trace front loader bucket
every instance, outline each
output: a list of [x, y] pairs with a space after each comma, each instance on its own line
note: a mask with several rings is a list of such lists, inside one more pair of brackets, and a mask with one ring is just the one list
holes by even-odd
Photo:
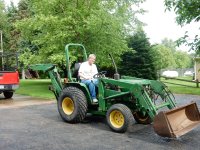
[[180, 107], [164, 112], [163, 111], [158, 113], [159, 114], [155, 116], [154, 121], [153, 128], [154, 126], [154, 131], [159, 135], [165, 137], [177, 138], [178, 137], [185, 134], [190, 131], [194, 128], [198, 126], [200, 123], [200, 114], [196, 103], [191, 103], [191, 104]]

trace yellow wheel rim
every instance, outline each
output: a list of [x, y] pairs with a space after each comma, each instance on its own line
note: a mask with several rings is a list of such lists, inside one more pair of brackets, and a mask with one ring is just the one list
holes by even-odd
[[125, 120], [123, 115], [120, 111], [116, 110], [115, 110], [111, 112], [110, 115], [110, 122], [112, 125], [113, 126], [116, 128], [121, 128], [124, 124], [124, 120]]
[[71, 98], [67, 97], [63, 99], [65, 100], [62, 101], [62, 108], [65, 114], [70, 115], [73, 113], [74, 109], [74, 104]]

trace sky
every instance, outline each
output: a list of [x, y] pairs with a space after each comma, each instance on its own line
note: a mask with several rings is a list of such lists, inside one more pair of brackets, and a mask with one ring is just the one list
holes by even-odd
[[12, 1], [16, 6], [19, 1], [20, 0], [4, 0], [7, 6], [8, 5], [9, 5], [11, 1]]
[[[146, 31], [147, 36], [149, 39], [151, 44], [160, 43], [161, 43], [161, 40], [165, 38], [171, 39], [174, 41], [183, 36], [186, 31], [189, 31], [190, 38], [193, 39], [197, 32], [198, 33], [199, 32], [198, 27], [199, 29], [199, 25], [197, 23], [193, 23], [189, 25], [187, 25], [183, 27], [179, 26], [175, 21], [175, 18], [176, 16], [174, 12], [165, 11], [164, 2], [164, 0], [146, 0], [146, 2], [141, 5], [142, 8], [148, 11], [145, 15], [140, 15], [139, 18], [142, 21], [147, 24], [144, 28], [145, 33]], [[183, 45], [180, 47], [176, 49], [179, 49], [184, 51], [188, 51], [190, 49], [189, 48]], [[12, 1], [15, 3], [13, 4], [17, 4], [19, 0], [6, 0], [4, 1], [8, 4]]]
[[[160, 43], [162, 39], [166, 38], [171, 39], [174, 41], [183, 36], [187, 30], [191, 39], [193, 39], [197, 32], [198, 33], [199, 32], [198, 27], [199, 29], [199, 24], [195, 23], [192, 23], [183, 27], [180, 26], [176, 24], [175, 18], [176, 16], [174, 12], [165, 11], [164, 0], [146, 0], [146, 2], [140, 6], [142, 7], [142, 8], [148, 11], [145, 15], [139, 16], [139, 19], [148, 25], [144, 27], [144, 29], [149, 39], [150, 37], [150, 42], [151, 44]], [[176, 49], [179, 49], [184, 51], [188, 51], [190, 49], [188, 48], [183, 45], [180, 47]]]

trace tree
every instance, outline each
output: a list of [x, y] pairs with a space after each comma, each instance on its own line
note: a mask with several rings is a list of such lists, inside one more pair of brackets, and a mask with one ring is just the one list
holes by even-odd
[[4, 51], [15, 52], [19, 50], [20, 34], [19, 30], [16, 29], [15, 25], [14, 25], [16, 21], [26, 18], [28, 13], [27, 12], [28, 8], [27, 7], [27, 2], [30, 0], [21, 0], [18, 5], [18, 7], [16, 7], [11, 1], [11, 4], [5, 8], [3, 1], [0, 1], [0, 10], [1, 12], [0, 17], [1, 19], [0, 24], [0, 28], [3, 32], [3, 33]]
[[0, 30], [3, 34], [2, 33], [3, 37], [3, 49], [5, 50], [7, 49], [7, 45], [9, 37], [8, 28], [9, 27], [8, 18], [6, 14], [6, 10], [5, 6], [4, 1], [0, 0]]
[[14, 24], [18, 18], [18, 11], [16, 5], [15, 7], [13, 3], [11, 3], [11, 5], [6, 9], [6, 13], [8, 20], [7, 20], [9, 24], [8, 23], [7, 29], [8, 29], [7, 31], [9, 35], [7, 46], [7, 51], [16, 52], [18, 49], [17, 45], [18, 43], [19, 37], [19, 33], [14, 26]]
[[164, 38], [161, 42], [161, 44], [170, 49], [173, 54], [176, 50], [177, 45], [176, 42], [173, 41], [173, 40], [166, 38]]
[[172, 68], [176, 66], [176, 65], [173, 54], [171, 51], [171, 49], [161, 44], [158, 44], [151, 47], [151, 55], [153, 59], [154, 64], [157, 70], [159, 70], [167, 68]]
[[[36, 0], [34, 1], [29, 1], [28, 7], [33, 14], [28, 18], [26, 18], [17, 22], [16, 27], [20, 30], [23, 41], [29, 43], [35, 47], [36, 51], [33, 52], [26, 44], [23, 48], [23, 54], [21, 58], [25, 62], [30, 63], [34, 63], [38, 62], [43, 63], [47, 62], [56, 63], [62, 66], [65, 61], [64, 50], [65, 44], [70, 43], [81, 43], [85, 46], [89, 53], [95, 53], [97, 56], [97, 61], [101, 66], [105, 66], [111, 64], [107, 60], [107, 54], [112, 53], [118, 61], [121, 53], [127, 49], [127, 44], [124, 37], [128, 34], [126, 31], [133, 28], [131, 27], [133, 19], [136, 19], [135, 15], [137, 12], [133, 11], [131, 6], [135, 4], [139, 3], [143, 0], [126, 0], [128, 1], [120, 0], [109, 0], [111, 1], [103, 0], [74, 0], [73, 2], [70, 0], [51, 0], [51, 2], [48, 0]], [[31, 52], [32, 54], [31, 59], [27, 58]]]
[[[186, 24], [188, 24], [194, 21], [195, 22], [199, 22], [200, 20], [200, 0], [178, 0], [174, 1], [170, 0], [165, 0], [165, 6], [166, 6], [168, 10], [170, 10], [174, 9], [174, 10], [177, 15], [176, 20], [178, 24], [182, 26]], [[198, 34], [195, 36], [193, 41], [191, 42], [187, 33], [187, 31], [185, 35], [185, 36], [179, 39], [178, 42], [180, 44], [185, 43], [190, 46], [191, 46], [191, 49], [196, 51], [196, 53], [200, 54], [200, 39]]]
[[3, 1], [1, 0], [0, 1], [0, 29], [2, 30], [4, 28], [6, 20], [7, 20], [6, 17], [5, 10], [5, 6]]
[[185, 53], [187, 52], [180, 51], [176, 51], [174, 55], [176, 64], [177, 66], [177, 68], [188, 68], [192, 66], [192, 59], [189, 54]]
[[128, 38], [128, 46], [133, 50], [130, 50], [124, 53], [123, 54], [121, 58], [122, 59], [120, 67], [121, 73], [124, 75], [128, 75], [137, 77], [141, 78], [152, 79], [156, 79], [157, 77], [156, 69], [154, 65], [152, 57], [150, 54], [150, 45], [149, 41], [144, 32], [141, 28], [138, 28], [137, 32], [132, 36]]

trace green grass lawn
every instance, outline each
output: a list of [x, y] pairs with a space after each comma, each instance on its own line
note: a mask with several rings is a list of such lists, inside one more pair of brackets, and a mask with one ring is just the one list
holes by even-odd
[[179, 79], [192, 80], [193, 77], [191, 76], [185, 76], [181, 77], [178, 77], [178, 79]]
[[[31, 80], [20, 80], [20, 85], [19, 89], [17, 89], [16, 93], [18, 94], [27, 95], [40, 98], [51, 99], [55, 99], [54, 93], [48, 90], [48, 86], [52, 84], [51, 83], [50, 79], [33, 79]], [[200, 95], [200, 88], [196, 88], [196, 84], [194, 83], [187, 82], [183, 81], [179, 81], [171, 79], [166, 80], [163, 78], [161, 78], [161, 82], [162, 80], [169, 88], [173, 93], [181, 94], [185, 94]], [[187, 77], [183, 79], [191, 79]], [[177, 84], [182, 84], [180, 85], [175, 85]]]
[[55, 97], [53, 93], [54, 92], [52, 92], [48, 90], [48, 86], [52, 84], [51, 83], [50, 79], [34, 79], [30, 80], [20, 80], [20, 84], [19, 89], [16, 90], [17, 95], [18, 94], [27, 95], [40, 98], [51, 99], [55, 99]]
[[[183, 81], [176, 80], [172, 79], [168, 79], [166, 80], [163, 78], [161, 78], [161, 82], [162, 80], [169, 88], [173, 93], [181, 94], [185, 94], [200, 95], [200, 88], [198, 88], [196, 87], [196, 83], [194, 83]], [[192, 80], [192, 77], [183, 77], [180, 79]]]

